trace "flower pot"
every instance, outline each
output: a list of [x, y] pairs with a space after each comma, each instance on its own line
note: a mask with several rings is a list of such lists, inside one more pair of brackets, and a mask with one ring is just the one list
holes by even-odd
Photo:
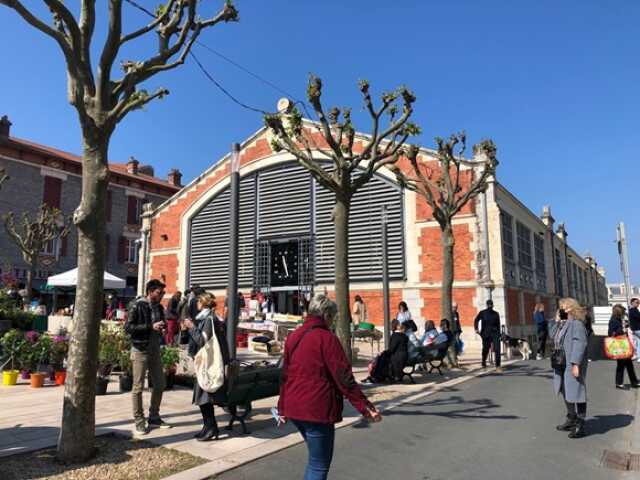
[[33, 388], [41, 388], [44, 384], [45, 378], [45, 374], [41, 373], [31, 373], [30, 380], [32, 389]]
[[66, 371], [62, 370], [60, 370], [54, 372], [54, 380], [56, 385], [64, 385], [66, 378]]
[[133, 380], [132, 376], [127, 374], [126, 374], [119, 376], [119, 388], [121, 393], [128, 392], [132, 390]]
[[106, 395], [109, 381], [109, 377], [101, 377], [99, 375], [96, 379], [96, 395]]
[[30, 376], [30, 371], [28, 370], [22, 370], [20, 373], [20, 375], [21, 379], [25, 380], [29, 380]]
[[50, 381], [55, 382], [56, 378], [56, 370], [53, 368], [49, 368], [48, 374], [49, 378]]
[[16, 385], [19, 372], [18, 370], [4, 370], [2, 376], [3, 379], [2, 384], [6, 386], [12, 386]]

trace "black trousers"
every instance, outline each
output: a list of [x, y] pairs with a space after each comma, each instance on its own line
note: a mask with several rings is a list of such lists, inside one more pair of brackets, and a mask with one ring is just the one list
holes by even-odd
[[565, 401], [567, 412], [567, 416], [571, 418], [579, 418], [584, 420], [586, 418], [587, 404], [586, 402], [574, 403], [569, 402]]
[[212, 403], [207, 403], [199, 406], [203, 418], [203, 422], [204, 426], [212, 428], [217, 431], [217, 424], [214, 413], [214, 407]]
[[492, 345], [493, 347], [495, 358], [495, 363], [496, 367], [500, 367], [501, 363], [501, 344], [499, 335], [494, 335], [486, 338], [482, 337], [482, 365], [486, 367], [486, 360]]
[[538, 349], [537, 353], [542, 356], [544, 356], [545, 355], [546, 345], [548, 337], [548, 329], [538, 330]]
[[617, 360], [616, 375], [616, 385], [623, 385], [624, 381], [624, 371], [626, 368], [631, 384], [637, 384], [638, 382], [635, 372], [633, 362], [631, 359], [625, 359], [623, 360]]

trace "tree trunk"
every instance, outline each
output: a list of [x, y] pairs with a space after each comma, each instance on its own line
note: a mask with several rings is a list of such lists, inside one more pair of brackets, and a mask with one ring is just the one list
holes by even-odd
[[[445, 318], [449, 320], [451, 326], [453, 326], [452, 293], [454, 278], [454, 253], [455, 239], [451, 223], [447, 223], [441, 233], [443, 265], [443, 271], [441, 293], [441, 318]], [[455, 345], [451, 345], [449, 349], [449, 355], [451, 366], [457, 366], [457, 357], [455, 349]]]
[[26, 306], [28, 310], [30, 307], [31, 301], [33, 297], [33, 280], [35, 276], [35, 272], [36, 268], [34, 260], [29, 263], [29, 268], [27, 272], [27, 277], [25, 289], [26, 293], [24, 300], [23, 308]]
[[64, 397], [62, 422], [57, 451], [59, 460], [66, 463], [85, 461], [94, 455], [95, 423], [95, 392], [100, 324], [102, 314], [105, 236], [106, 232], [105, 215], [105, 202], [108, 180], [107, 156], [110, 133], [96, 129], [90, 130], [86, 126], [83, 130], [83, 169], [81, 202], [74, 215], [74, 222], [78, 231], [78, 281], [68, 358], [68, 371]]
[[351, 325], [349, 289], [349, 246], [348, 242], [349, 232], [349, 222], [350, 202], [350, 198], [341, 198], [337, 194], [334, 209], [335, 245], [335, 290], [338, 313], [336, 321], [336, 333], [341, 343], [346, 354], [350, 361], [352, 357], [351, 346]]

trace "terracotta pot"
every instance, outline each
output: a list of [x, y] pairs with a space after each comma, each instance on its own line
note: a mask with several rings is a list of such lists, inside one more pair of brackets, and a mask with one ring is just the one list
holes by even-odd
[[31, 387], [34, 388], [41, 388], [44, 384], [45, 378], [45, 374], [41, 373], [31, 373], [30, 377]]
[[55, 377], [55, 384], [58, 385], [64, 385], [66, 378], [66, 371], [62, 370], [60, 371], [55, 371], [54, 375]]

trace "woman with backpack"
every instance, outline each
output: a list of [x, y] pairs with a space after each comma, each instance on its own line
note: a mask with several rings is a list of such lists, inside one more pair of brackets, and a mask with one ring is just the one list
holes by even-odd
[[561, 394], [564, 400], [567, 412], [567, 419], [563, 424], [556, 426], [557, 431], [569, 431], [569, 438], [580, 438], [586, 435], [584, 427], [587, 408], [586, 383], [587, 365], [587, 331], [584, 324], [585, 318], [585, 310], [574, 298], [562, 298], [559, 303], [558, 321], [554, 325], [552, 334], [554, 349], [551, 356], [551, 362], [554, 373], [554, 390], [557, 396]]
[[[208, 340], [215, 336], [218, 342], [224, 366], [228, 364], [230, 359], [223, 322], [219, 319], [215, 312], [216, 303], [214, 294], [205, 293], [198, 297], [198, 313], [195, 324], [189, 317], [182, 322], [189, 336], [188, 354], [194, 359], [199, 350], [205, 346]], [[203, 420], [202, 430], [194, 437], [199, 441], [217, 440], [219, 432], [214, 413], [214, 403], [224, 400], [225, 385], [213, 393], [203, 390], [196, 380], [194, 387], [192, 403], [200, 408]]]
[[324, 295], [317, 295], [309, 304], [308, 313], [302, 326], [290, 334], [287, 338], [284, 351], [280, 392], [278, 407], [279, 422], [292, 421], [299, 431], [307, 446], [309, 455], [304, 478], [310, 480], [323, 480], [327, 478], [333, 454], [335, 431], [334, 424], [342, 420], [343, 401], [344, 397], [366, 418], [374, 422], [382, 420], [380, 414], [362, 392], [353, 375], [351, 366], [337, 337], [329, 328], [337, 313], [337, 305]]

